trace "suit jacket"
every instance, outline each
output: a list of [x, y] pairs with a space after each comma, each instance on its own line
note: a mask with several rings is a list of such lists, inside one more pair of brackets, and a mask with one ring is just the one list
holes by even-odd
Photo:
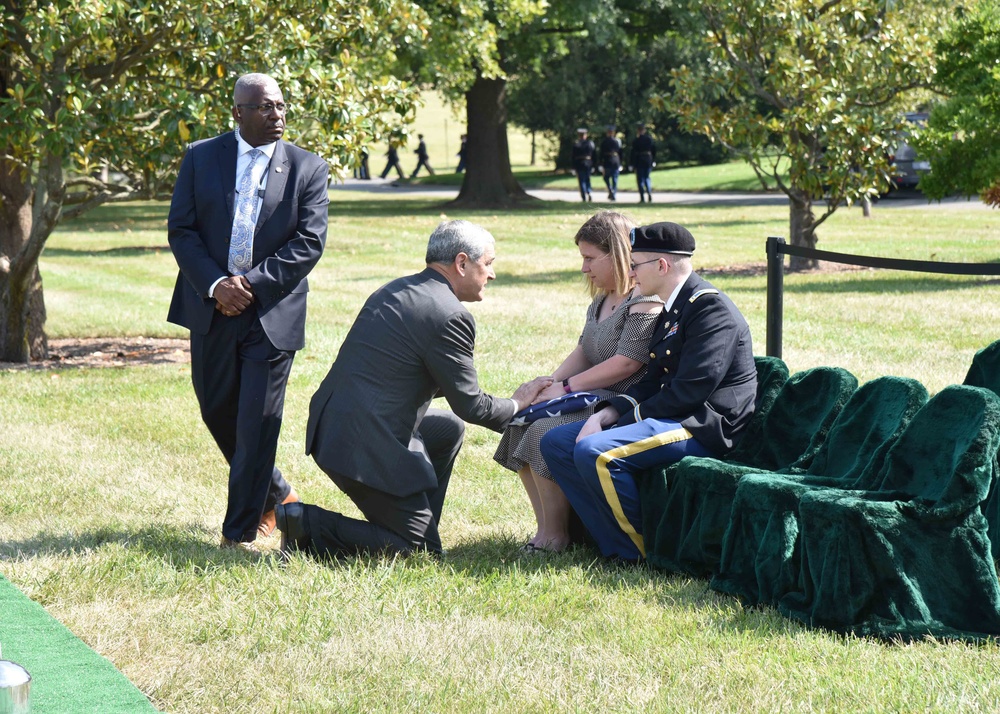
[[694, 272], [681, 288], [669, 312], [665, 309], [658, 318], [650, 343], [650, 359], [645, 376], [622, 395], [604, 402], [616, 408], [621, 415], [617, 425], [624, 426], [646, 418], [671, 419], [680, 422], [699, 441], [720, 456], [731, 449], [752, 417], [756, 393], [756, 372], [748, 324], [731, 300]]
[[496, 398], [481, 391], [473, 361], [475, 319], [456, 297], [445, 277], [429, 267], [421, 273], [392, 281], [372, 294], [358, 315], [329, 372], [311, 401], [305, 447], [324, 471], [336, 473], [383, 492], [402, 497], [436, 487], [437, 479], [417, 430], [433, 396], [444, 396], [458, 418], [499, 431], [503, 429], [515, 412], [513, 400]]
[[[253, 287], [260, 321], [271, 342], [280, 350], [296, 350], [304, 347], [307, 282], [306, 277], [322, 255], [327, 233], [328, 203], [328, 166], [320, 157], [279, 139], [268, 167], [268, 177], [255, 229], [253, 247], [253, 267], [245, 276]], [[208, 297], [208, 290], [217, 279], [229, 275], [227, 266], [235, 199], [237, 140], [233, 131], [191, 144], [182, 160], [168, 216], [168, 240], [180, 269], [167, 319], [200, 334], [208, 334], [216, 301]]]

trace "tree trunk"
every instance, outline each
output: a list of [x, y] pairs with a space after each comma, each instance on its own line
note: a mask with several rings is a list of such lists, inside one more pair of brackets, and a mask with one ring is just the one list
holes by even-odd
[[535, 200], [524, 191], [514, 177], [511, 169], [507, 139], [506, 104], [506, 79], [486, 79], [478, 75], [471, 89], [466, 93], [467, 115], [467, 166], [461, 190], [458, 196], [450, 205], [464, 207], [507, 207], [519, 202]]
[[31, 189], [27, 174], [12, 162], [0, 160], [0, 361], [22, 362], [47, 358], [47, 341], [44, 331], [46, 315], [41, 278], [37, 264], [37, 256], [34, 251], [26, 250], [33, 224]]
[[[815, 233], [815, 218], [812, 208], [812, 199], [804, 192], [794, 190], [789, 193], [790, 219], [790, 233], [791, 245], [796, 246], [815, 249], [818, 239]], [[819, 260], [797, 256], [790, 256], [789, 269], [793, 271], [818, 268]]]

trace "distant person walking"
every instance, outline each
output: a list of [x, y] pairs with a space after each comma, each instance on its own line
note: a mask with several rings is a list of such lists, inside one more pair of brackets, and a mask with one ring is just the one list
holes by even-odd
[[461, 140], [460, 150], [457, 154], [459, 162], [455, 172], [461, 174], [466, 168], [467, 154], [467, 134], [462, 134], [460, 138]]
[[592, 201], [591, 192], [591, 176], [596, 148], [593, 141], [588, 138], [588, 130], [582, 127], [577, 129], [578, 139], [572, 149], [572, 164], [577, 176], [582, 201]]
[[604, 181], [608, 190], [608, 199], [616, 202], [618, 179], [621, 168], [622, 152], [622, 143], [615, 135], [616, 127], [610, 124], [606, 130], [606, 134], [600, 145], [600, 157]]
[[366, 180], [370, 180], [369, 163], [369, 154], [366, 148], [362, 148], [359, 157], [359, 163], [354, 167], [353, 175], [355, 179]]
[[409, 178], [415, 178], [417, 175], [421, 167], [425, 167], [429, 174], [433, 176], [434, 172], [428, 161], [428, 155], [425, 142], [422, 134], [418, 134], [418, 147], [414, 153], [416, 153], [418, 158], [418, 162], [416, 167]]
[[405, 174], [401, 167], [395, 142], [390, 141], [388, 145], [388, 150], [385, 155], [387, 158], [387, 163], [381, 175], [381, 178], [385, 179], [392, 168], [395, 168], [399, 178], [404, 180]]
[[640, 122], [637, 126], [637, 135], [632, 144], [630, 159], [635, 171], [641, 203], [652, 202], [651, 191], [651, 180], [650, 176], [651, 170], [655, 165], [655, 145], [652, 139], [646, 132], [645, 124]]

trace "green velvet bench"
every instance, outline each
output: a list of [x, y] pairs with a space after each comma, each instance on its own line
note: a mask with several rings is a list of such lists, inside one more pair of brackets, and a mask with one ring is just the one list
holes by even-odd
[[803, 494], [819, 488], [866, 489], [877, 483], [890, 448], [916, 413], [929, 400], [926, 388], [914, 379], [886, 376], [867, 382], [855, 392], [836, 418], [827, 437], [807, 468], [800, 472], [790, 468], [784, 473], [747, 474], [740, 480], [734, 496], [729, 525], [724, 535], [719, 571], [710, 584], [713, 589], [738, 596], [746, 605], [775, 604], [786, 594], [797, 589], [800, 572], [800, 557], [798, 505]]
[[802, 495], [799, 505], [801, 555], [800, 574], [801, 590], [784, 595], [778, 603], [782, 614], [808, 624], [855, 635], [908, 639], [926, 636], [968, 639], [1000, 636], [1000, 590], [985, 518], [980, 507], [994, 482], [994, 464], [1000, 441], [1000, 397], [987, 389], [955, 384], [936, 394], [919, 410], [889, 450], [882, 468], [867, 491], [816, 488]]
[[857, 379], [843, 368], [817, 367], [792, 375], [781, 387], [761, 422], [759, 435], [746, 435], [740, 446], [750, 438], [754, 441], [740, 454], [745, 460], [698, 457], [686, 457], [671, 468], [653, 475], [666, 485], [656, 501], [647, 499], [645, 479], [639, 479], [640, 496], [643, 501], [643, 529], [648, 563], [655, 568], [706, 577], [717, 572], [721, 556], [722, 544], [738, 482], [745, 474], [784, 470], [805, 470], [819, 451], [835, 419], [857, 388]]

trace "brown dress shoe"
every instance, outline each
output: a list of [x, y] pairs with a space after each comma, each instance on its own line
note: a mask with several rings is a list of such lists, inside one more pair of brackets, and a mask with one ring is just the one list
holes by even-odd
[[255, 542], [251, 541], [249, 542], [235, 541], [223, 536], [222, 536], [220, 544], [220, 549], [232, 549], [241, 550], [250, 553], [260, 555], [261, 551]]
[[[276, 525], [275, 509], [270, 509], [263, 514], [257, 530], [259, 537], [267, 537], [271, 535], [275, 529]], [[287, 497], [282, 501], [282, 505], [299, 502], [300, 499], [293, 488]]]

